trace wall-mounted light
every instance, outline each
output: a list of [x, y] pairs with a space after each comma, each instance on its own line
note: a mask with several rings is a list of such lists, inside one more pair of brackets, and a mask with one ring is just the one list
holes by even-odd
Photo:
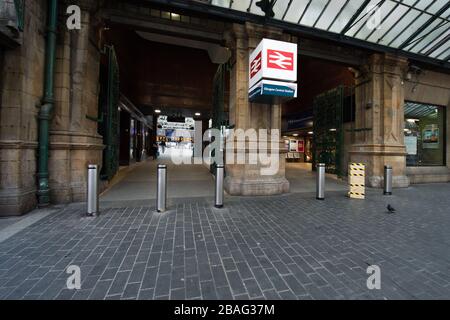
[[296, 133], [292, 135], [295, 137], [298, 137], [300, 135]]
[[158, 114], [161, 113], [161, 110], [157, 109], [154, 111], [154, 112]]
[[313, 135], [315, 133], [313, 131], [309, 131], [308, 133], [309, 135]]
[[333, 128], [328, 130], [331, 132], [335, 132], [338, 130], [334, 128]]
[[[411, 90], [412, 92], [416, 92], [417, 91], [417, 87], [419, 84], [419, 77], [423, 72], [423, 70], [419, 67], [415, 65], [410, 65], [405, 75], [404, 74], [404, 79], [407, 81], [413, 82], [414, 83], [413, 86]], [[415, 77], [415, 81], [414, 79]]]
[[199, 112], [195, 113], [195, 116], [199, 117], [200, 115], [201, 117], [201, 113], [197, 113]]

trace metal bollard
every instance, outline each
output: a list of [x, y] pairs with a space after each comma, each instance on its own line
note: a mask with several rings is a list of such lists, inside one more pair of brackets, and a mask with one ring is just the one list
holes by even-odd
[[325, 165], [326, 164], [320, 163], [316, 165], [317, 169], [317, 177], [316, 175], [317, 180], [316, 187], [316, 199], [320, 200], [324, 200], [325, 198]]
[[99, 211], [99, 197], [98, 193], [99, 189], [98, 184], [99, 182], [98, 165], [88, 165], [88, 176], [87, 199], [87, 216], [94, 216], [98, 215]]
[[393, 175], [392, 177], [393, 171], [392, 166], [388, 165], [385, 165], [384, 170], [384, 195], [392, 195], [392, 189], [393, 181], [392, 183]]
[[157, 211], [160, 212], [165, 212], [166, 210], [167, 194], [167, 166], [165, 165], [158, 165], [157, 172]]
[[216, 181], [215, 188], [215, 207], [217, 208], [221, 208], [223, 207], [224, 189], [224, 166], [223, 164], [219, 164], [216, 168], [216, 178], [215, 183]]

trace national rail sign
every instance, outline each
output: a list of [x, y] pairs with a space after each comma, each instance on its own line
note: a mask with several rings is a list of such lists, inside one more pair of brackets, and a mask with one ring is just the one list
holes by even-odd
[[285, 99], [289, 99], [297, 97], [297, 65], [298, 61], [297, 48], [297, 44], [269, 39], [263, 39], [251, 54], [249, 60], [249, 97], [250, 101], [255, 102], [270, 103], [274, 97], [280, 97]]
[[262, 39], [262, 40], [253, 52], [251, 53], [249, 61], [249, 87], [251, 88], [263, 79], [290, 82], [297, 82], [297, 64], [298, 60], [297, 49], [297, 44], [269, 39]]
[[295, 83], [276, 81], [266, 80], [262, 80], [256, 84], [249, 93], [249, 100], [253, 102], [264, 103], [270, 103], [274, 97], [281, 97], [287, 99], [297, 98], [297, 84]]

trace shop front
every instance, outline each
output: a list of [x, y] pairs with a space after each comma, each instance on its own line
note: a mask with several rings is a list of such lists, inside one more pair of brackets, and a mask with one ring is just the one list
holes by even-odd
[[406, 160], [407, 167], [445, 166], [445, 152], [446, 148], [445, 143], [446, 130], [445, 125], [445, 107], [411, 102], [406, 102], [405, 107], [405, 144], [407, 153]]

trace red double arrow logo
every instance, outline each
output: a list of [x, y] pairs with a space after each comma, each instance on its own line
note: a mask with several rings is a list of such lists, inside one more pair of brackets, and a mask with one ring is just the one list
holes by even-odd
[[268, 52], [268, 63], [267, 67], [269, 68], [285, 70], [289, 71], [293, 71], [294, 69], [294, 53], [290, 52], [281, 51], [277, 50], [273, 50], [269, 49]]

